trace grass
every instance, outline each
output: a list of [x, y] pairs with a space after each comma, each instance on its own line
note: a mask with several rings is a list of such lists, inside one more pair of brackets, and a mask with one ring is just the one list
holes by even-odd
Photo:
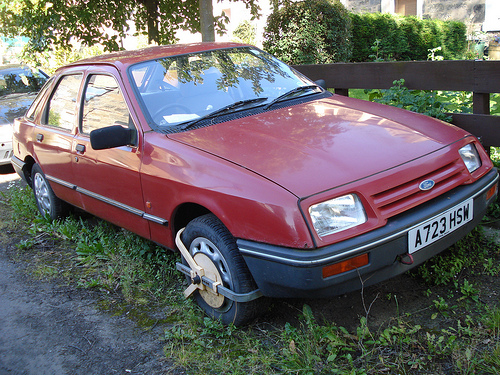
[[[487, 298], [498, 293], [500, 251], [496, 243], [486, 238], [479, 228], [452, 249], [420, 267], [412, 274], [421, 287], [420, 297], [423, 307], [420, 312], [400, 310], [398, 296], [388, 295], [387, 302], [396, 306], [396, 313], [382, 323], [376, 323], [369, 310], [358, 311], [354, 326], [348, 329], [327, 318], [307, 304], [287, 318], [260, 320], [247, 327], [223, 326], [220, 322], [206, 318], [192, 301], [182, 298], [183, 279], [175, 270], [176, 255], [129, 232], [85, 214], [76, 214], [60, 221], [50, 222], [38, 216], [30, 189], [13, 187], [3, 194], [2, 211], [12, 213], [1, 225], [16, 240], [18, 256], [31, 259], [32, 275], [40, 279], [61, 278], [78, 287], [93, 289], [102, 296], [98, 306], [113, 315], [126, 315], [145, 331], [160, 324], [164, 331], [165, 356], [174, 362], [180, 372], [212, 374], [380, 374], [500, 374], [500, 305], [497, 298]], [[500, 218], [500, 209], [496, 204], [487, 216], [490, 221]], [[280, 301], [275, 301], [268, 316], [273, 316]]]

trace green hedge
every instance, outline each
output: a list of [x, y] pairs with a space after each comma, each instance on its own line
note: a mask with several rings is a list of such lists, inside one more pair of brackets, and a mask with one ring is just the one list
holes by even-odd
[[387, 60], [427, 60], [428, 50], [441, 46], [444, 59], [463, 59], [467, 47], [466, 34], [466, 27], [464, 23], [456, 21], [448, 21], [421, 19], [411, 16], [401, 17], [388, 14], [374, 13], [357, 14], [351, 12], [352, 30], [353, 36], [352, 40], [353, 48], [352, 61], [373, 61], [369, 55], [373, 55], [372, 47], [377, 39], [380, 40], [378, 55]]
[[[463, 59], [467, 48], [466, 27], [463, 22], [422, 19], [411, 16], [402, 17], [396, 15], [376, 13], [349, 13], [338, 0], [306, 0], [295, 2], [284, 1], [284, 5], [269, 16], [264, 34], [264, 49], [290, 64], [322, 64], [343, 61], [373, 61], [375, 53], [380, 60], [426, 60], [430, 49], [441, 47], [440, 54], [446, 59]], [[377, 39], [379, 40], [377, 51], [372, 50]]]
[[269, 16], [264, 34], [264, 49], [289, 64], [318, 64], [331, 63], [339, 61], [349, 61], [352, 49], [351, 38], [351, 20], [348, 12], [339, 0], [306, 0], [304, 1], [288, 3]]

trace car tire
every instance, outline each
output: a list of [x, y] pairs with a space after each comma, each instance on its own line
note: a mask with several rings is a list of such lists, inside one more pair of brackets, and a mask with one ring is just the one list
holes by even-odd
[[35, 164], [32, 169], [31, 177], [32, 179], [32, 186], [37, 207], [42, 216], [51, 220], [63, 217], [67, 214], [67, 204], [56, 196], [53, 191], [43, 172], [38, 164]]
[[[257, 288], [248, 268], [237, 247], [235, 239], [221, 221], [215, 215], [207, 214], [191, 221], [182, 234], [181, 239], [197, 263], [200, 256], [204, 259], [205, 265], [207, 261], [217, 269], [221, 281], [225, 287], [237, 293], [249, 293]], [[224, 325], [233, 324], [238, 327], [256, 318], [260, 303], [259, 299], [247, 302], [235, 302], [219, 294], [215, 301], [211, 298], [215, 295], [207, 291], [196, 290], [194, 297], [199, 306], [212, 318], [220, 320]]]

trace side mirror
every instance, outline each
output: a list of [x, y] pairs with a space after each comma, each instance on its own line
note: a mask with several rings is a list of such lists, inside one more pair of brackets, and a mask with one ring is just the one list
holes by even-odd
[[106, 127], [98, 129], [91, 131], [90, 135], [90, 139], [91, 145], [94, 150], [98, 150], [107, 149], [124, 146], [132, 144], [135, 137], [135, 130], [131, 129], [125, 128], [119, 125], [114, 125], [112, 126]]
[[314, 83], [319, 86], [323, 88], [323, 89], [327, 89], [325, 80], [323, 79], [318, 79], [320, 80], [316, 80]]

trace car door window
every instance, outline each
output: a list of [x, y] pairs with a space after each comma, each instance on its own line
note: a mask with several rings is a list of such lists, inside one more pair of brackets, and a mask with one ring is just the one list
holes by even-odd
[[26, 115], [30, 120], [34, 121], [36, 116], [42, 110], [41, 107], [40, 103], [44, 97], [46, 92], [50, 87], [50, 83], [52, 80], [51, 78], [45, 85], [37, 96], [32, 104], [28, 110]]
[[47, 118], [45, 122], [48, 125], [61, 128], [67, 130], [72, 130], [74, 124], [76, 112], [76, 105], [77, 97], [82, 78], [81, 74], [76, 75], [69, 75], [62, 77], [57, 87], [50, 100]]
[[120, 125], [126, 128], [136, 129], [133, 124], [125, 101], [122, 95], [119, 87], [114, 77], [107, 75], [91, 75], [88, 81], [85, 92], [85, 97], [81, 127], [82, 134], [89, 134], [93, 130], [114, 125]]

